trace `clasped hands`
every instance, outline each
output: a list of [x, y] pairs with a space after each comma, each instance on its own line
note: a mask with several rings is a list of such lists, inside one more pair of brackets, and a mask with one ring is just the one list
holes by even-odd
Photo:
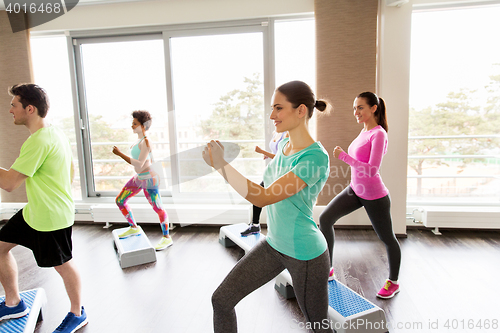
[[202, 157], [207, 164], [218, 170], [228, 163], [224, 159], [224, 147], [217, 139], [216, 141], [212, 140], [207, 144], [202, 153]]

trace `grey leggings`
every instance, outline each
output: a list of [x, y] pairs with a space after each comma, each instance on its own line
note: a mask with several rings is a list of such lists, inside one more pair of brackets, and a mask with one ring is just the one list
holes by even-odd
[[318, 257], [307, 261], [298, 260], [280, 253], [271, 247], [265, 239], [259, 243], [238, 262], [214, 293], [212, 299], [214, 318], [214, 333], [230, 333], [237, 332], [237, 326], [236, 313], [234, 308], [238, 302], [253, 291], [264, 285], [286, 268], [291, 275], [296, 296], [299, 305], [307, 321], [319, 328], [313, 332], [332, 332], [332, 330], [320, 324], [327, 318], [328, 304], [328, 281], [329, 260], [327, 251]]
[[330, 256], [333, 260], [334, 234], [333, 226], [338, 219], [362, 207], [364, 207], [369, 217], [374, 229], [380, 240], [385, 244], [387, 252], [389, 265], [389, 279], [394, 281], [398, 280], [401, 261], [401, 252], [399, 244], [395, 236], [392, 226], [392, 221], [390, 211], [390, 199], [389, 195], [379, 199], [373, 200], [366, 200], [361, 198], [356, 195], [349, 185], [329, 203], [319, 218], [320, 224], [320, 229], [327, 240]]

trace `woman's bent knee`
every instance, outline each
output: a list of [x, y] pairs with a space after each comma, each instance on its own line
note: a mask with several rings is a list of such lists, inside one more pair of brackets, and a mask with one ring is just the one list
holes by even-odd
[[328, 228], [332, 228], [334, 223], [331, 218], [328, 217], [327, 214], [321, 213], [319, 217], [319, 227], [321, 231], [327, 230]]
[[211, 299], [212, 303], [212, 308], [213, 306], [214, 311], [220, 311], [224, 309], [224, 300], [218, 288], [213, 294]]

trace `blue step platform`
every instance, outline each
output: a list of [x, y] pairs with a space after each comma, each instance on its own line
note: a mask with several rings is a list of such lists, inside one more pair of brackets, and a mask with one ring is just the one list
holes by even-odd
[[[331, 327], [338, 333], [350, 333], [354, 332], [373, 333], [383, 333], [388, 332], [388, 326], [384, 311], [377, 306], [337, 280], [333, 280], [328, 282], [329, 307], [328, 312]], [[285, 270], [279, 274], [275, 281], [275, 289], [288, 299], [294, 297], [292, 280], [289, 271]]]
[[121, 268], [125, 268], [152, 262], [156, 262], [156, 252], [154, 248], [140, 226], [141, 230], [140, 234], [128, 237], [129, 238], [120, 239], [118, 235], [126, 231], [129, 227], [112, 230], [115, 247]]
[[[373, 333], [383, 333], [388, 332], [385, 312], [380, 308], [338, 281], [335, 280], [328, 283], [329, 303], [328, 313], [331, 327], [338, 333], [350, 333], [354, 332]], [[220, 228], [219, 241], [224, 247], [238, 246], [243, 249], [246, 253], [260, 240], [265, 239], [265, 235], [260, 234], [243, 237], [239, 234], [249, 226], [243, 223], [241, 224], [229, 225]], [[292, 280], [289, 271], [285, 270], [277, 276], [275, 283], [275, 289], [283, 296], [288, 299], [295, 297]]]
[[[37, 322], [43, 320], [43, 308], [47, 301], [44, 289], [39, 288], [26, 291], [20, 293], [21, 297], [30, 309], [30, 312], [25, 316], [20, 318], [5, 320], [0, 323], [0, 333], [30, 333], [34, 332]], [[0, 302], [4, 300], [5, 296], [0, 296]]]

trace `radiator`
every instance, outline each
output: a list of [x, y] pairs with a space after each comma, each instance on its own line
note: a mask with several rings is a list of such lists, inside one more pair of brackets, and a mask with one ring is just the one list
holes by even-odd
[[454, 206], [450, 207], [430, 206], [420, 207], [420, 214], [419, 218], [424, 226], [431, 228], [463, 228], [486, 229], [500, 229], [500, 207], [493, 207], [484, 206], [480, 207], [470, 206]]
[[[193, 224], [222, 225], [241, 223], [249, 223], [251, 216], [251, 205], [247, 204], [235, 205], [224, 205], [216, 204], [210, 205], [206, 204], [179, 204], [165, 205], [164, 203], [163, 207], [166, 211], [168, 215], [170, 223], [180, 224], [182, 226]], [[98, 204], [91, 207], [94, 222], [119, 222], [128, 223], [115, 204]], [[159, 223], [158, 216], [149, 204], [129, 204], [134, 217], [138, 224], [145, 223]]]

